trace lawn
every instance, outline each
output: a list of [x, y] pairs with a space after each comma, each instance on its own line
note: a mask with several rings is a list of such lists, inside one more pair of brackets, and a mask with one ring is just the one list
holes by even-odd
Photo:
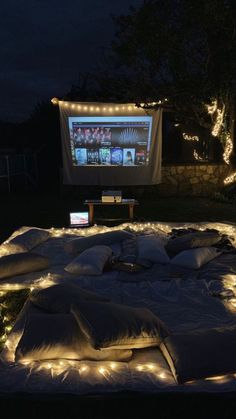
[[[88, 198], [88, 195], [82, 195], [53, 193], [37, 193], [32, 193], [11, 194], [2, 196], [1, 205], [0, 232], [0, 241], [5, 240], [13, 231], [22, 226], [36, 226], [46, 228], [53, 227], [68, 227], [69, 211], [85, 210], [88, 208], [83, 205], [84, 198]], [[212, 198], [184, 197], [183, 198], [177, 197], [139, 196], [131, 195], [139, 200], [139, 204], [134, 210], [135, 221], [170, 221], [174, 222], [221, 221], [225, 221], [236, 222], [236, 205], [229, 203], [217, 201]], [[96, 207], [95, 212], [95, 223], [112, 225], [122, 223], [122, 218], [127, 220], [127, 207], [121, 207], [107, 206], [105, 207]], [[96, 195], [91, 195], [90, 198], [96, 198]]]

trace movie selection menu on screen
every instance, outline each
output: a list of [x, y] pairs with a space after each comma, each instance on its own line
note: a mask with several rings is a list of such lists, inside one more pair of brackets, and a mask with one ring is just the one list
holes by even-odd
[[70, 140], [72, 161], [74, 166], [99, 166], [140, 166], [147, 165], [149, 161], [149, 155], [151, 136], [152, 117], [104, 117], [97, 118], [93, 117], [69, 118]]

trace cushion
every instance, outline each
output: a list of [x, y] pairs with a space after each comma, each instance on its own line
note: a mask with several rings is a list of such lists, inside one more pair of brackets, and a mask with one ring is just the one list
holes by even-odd
[[81, 300], [90, 301], [88, 300], [110, 301], [104, 297], [103, 297], [98, 294], [91, 292], [82, 288], [77, 285], [68, 283], [59, 284], [37, 291], [33, 291], [30, 295], [30, 299], [33, 304], [38, 307], [49, 312], [54, 313], [70, 313], [71, 304]]
[[102, 274], [105, 265], [109, 259], [112, 254], [112, 249], [107, 246], [94, 246], [84, 251], [78, 256], [69, 264], [65, 268], [66, 271], [73, 274], [98, 275]]
[[108, 246], [114, 243], [123, 241], [124, 240], [132, 236], [132, 233], [122, 230], [115, 230], [117, 231], [113, 231], [94, 235], [80, 238], [70, 239], [65, 245], [65, 249], [67, 252], [74, 253], [80, 253], [89, 248], [98, 245], [104, 245]]
[[32, 249], [48, 239], [50, 235], [51, 234], [47, 231], [42, 229], [35, 228], [31, 228], [25, 232], [18, 235], [12, 239], [8, 242], [3, 244], [4, 250], [7, 250], [9, 254], [10, 253], [15, 253], [26, 252]]
[[198, 269], [206, 263], [220, 255], [222, 252], [218, 249], [211, 247], [203, 247], [199, 248], [182, 251], [173, 258], [171, 260], [171, 264], [177, 265], [183, 267], [191, 269]]
[[72, 305], [72, 311], [81, 329], [95, 349], [103, 349], [142, 348], [152, 346], [156, 346], [160, 343], [162, 334], [166, 335], [167, 331], [163, 324], [149, 309], [143, 308], [135, 308], [110, 302], [105, 303], [97, 301], [81, 302]]
[[17, 254], [12, 254], [0, 257], [0, 279], [7, 278], [13, 276], [32, 272], [36, 271], [40, 271], [49, 267], [49, 258], [33, 253], [15, 253]]
[[144, 236], [138, 236], [138, 255], [140, 259], [145, 259], [153, 263], [169, 263], [170, 260], [164, 247], [160, 240], [157, 236], [153, 235], [148, 235]]
[[130, 359], [132, 355], [132, 351], [128, 350], [116, 350], [98, 351], [92, 348], [79, 328], [74, 318], [71, 314], [30, 314], [27, 319], [23, 334], [16, 349], [15, 356], [15, 361], [24, 360], [39, 360], [64, 358], [65, 359], [90, 360], [101, 361], [107, 360], [122, 361]]
[[222, 327], [205, 330], [198, 330], [183, 334], [168, 335], [161, 344], [160, 348], [164, 355], [177, 382], [180, 383], [214, 376], [227, 374], [236, 372], [236, 359], [235, 355], [236, 339], [236, 326], [230, 326], [226, 327]]
[[169, 240], [166, 246], [167, 251], [174, 254], [191, 248], [202, 247], [206, 247], [211, 246], [217, 243], [221, 240], [221, 235], [217, 232], [199, 231], [197, 232], [187, 233], [178, 237]]

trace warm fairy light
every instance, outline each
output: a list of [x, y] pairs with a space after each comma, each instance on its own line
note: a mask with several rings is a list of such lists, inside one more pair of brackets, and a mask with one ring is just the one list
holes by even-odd
[[226, 135], [225, 146], [223, 156], [223, 158], [227, 165], [231, 164], [229, 159], [231, 154], [232, 154], [233, 148], [233, 142], [231, 138], [229, 131]]
[[236, 172], [234, 172], [234, 173], [224, 179], [224, 184], [230, 184], [236, 181]]
[[117, 364], [113, 362], [110, 364], [110, 368], [113, 370], [115, 370], [117, 368]]
[[81, 372], [89, 371], [88, 370], [88, 366], [86, 365], [82, 365], [79, 370]]
[[207, 103], [206, 107], [209, 115], [210, 114], [214, 114], [216, 112], [217, 108], [217, 101], [215, 98], [209, 106]]
[[222, 106], [222, 110], [218, 107], [218, 103], [216, 99], [214, 99], [210, 105], [206, 105], [207, 110], [211, 117], [214, 124], [212, 130], [212, 136], [217, 137], [218, 137], [222, 128], [225, 114], [225, 105]]
[[20, 364], [24, 365], [28, 365], [33, 361], [29, 360], [22, 360], [21, 359]]
[[200, 156], [196, 150], [197, 149], [194, 149], [193, 154], [193, 155], [195, 159], [195, 160], [200, 161], [204, 160], [204, 158]]
[[59, 99], [55, 97], [54, 96], [51, 100], [51, 103], [54, 105], [58, 105], [59, 103]]
[[220, 375], [222, 376], [214, 376], [205, 378], [206, 381], [218, 381], [226, 378], [226, 376], [224, 375]]
[[127, 112], [142, 112], [144, 107], [147, 106], [151, 106], [160, 105], [165, 102], [168, 100], [166, 99], [155, 102], [145, 104], [143, 103], [139, 106], [138, 107], [135, 103], [131, 104], [123, 105], [118, 105], [110, 106], [107, 104], [108, 106], [100, 107], [95, 104], [97, 103], [89, 105], [81, 103], [82, 104], [78, 104], [75, 102], [68, 102], [60, 101], [56, 98], [54, 98], [50, 101], [54, 100], [53, 104], [59, 104], [63, 107], [71, 109], [76, 109], [80, 110], [87, 111], [94, 113], [103, 111], [104, 112], [109, 112], [109, 113], [126, 111]]
[[[192, 135], [191, 135], [184, 133], [182, 135], [184, 139], [184, 140], [189, 141], [194, 141], [199, 142], [199, 137], [195, 135], [196, 136]], [[180, 125], [178, 124], [176, 125], [174, 126], [176, 126]]]
[[162, 372], [158, 374], [158, 377], [162, 379], [165, 379], [166, 377], [166, 373], [164, 372]]
[[106, 371], [107, 370], [103, 367], [100, 367], [99, 366], [98, 371], [101, 375], [105, 375], [104, 374]]
[[221, 130], [224, 118], [225, 111], [225, 107], [224, 105], [221, 111], [219, 108], [216, 111], [216, 120], [212, 130], [212, 134], [215, 138], [216, 137], [220, 134], [220, 130]]

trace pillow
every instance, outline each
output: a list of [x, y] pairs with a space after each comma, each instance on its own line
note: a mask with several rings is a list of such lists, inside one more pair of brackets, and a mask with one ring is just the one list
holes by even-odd
[[65, 244], [65, 249], [67, 252], [74, 253], [80, 253], [89, 248], [98, 245], [104, 245], [108, 246], [114, 243], [122, 241], [132, 236], [132, 233], [122, 230], [115, 230], [117, 231], [113, 231], [94, 235], [86, 237], [71, 239], [66, 243]]
[[23, 334], [19, 342], [15, 352], [15, 360], [30, 360], [63, 359], [89, 360], [102, 361], [110, 360], [117, 361], [124, 361], [129, 359], [132, 355], [132, 351], [128, 350], [116, 350], [98, 351], [92, 348], [79, 328], [74, 318], [71, 314], [31, 314], [27, 319]]
[[218, 256], [222, 253], [219, 249], [208, 247], [203, 247], [199, 248], [187, 250], [181, 252], [173, 258], [171, 260], [171, 264], [177, 265], [180, 266], [191, 269], [198, 269], [205, 264]]
[[103, 271], [105, 265], [108, 261], [113, 251], [107, 246], [94, 246], [84, 251], [78, 256], [69, 264], [64, 268], [68, 272], [74, 274], [97, 275], [101, 275]]
[[107, 349], [140, 348], [156, 346], [160, 343], [162, 334], [166, 334], [167, 332], [162, 322], [149, 310], [145, 308], [135, 308], [110, 302], [105, 303], [97, 301], [89, 302], [80, 302], [72, 305], [71, 310], [75, 317], [82, 331], [95, 349]]
[[169, 263], [170, 260], [163, 245], [158, 237], [154, 235], [148, 235], [144, 236], [138, 236], [138, 255], [139, 259], [145, 259], [150, 261], [153, 263]]
[[236, 359], [235, 355], [236, 339], [236, 326], [230, 326], [226, 327], [222, 327], [205, 330], [198, 330], [183, 334], [170, 335], [164, 339], [160, 346], [161, 351], [166, 359], [175, 378], [178, 383], [206, 378], [208, 377], [227, 374], [236, 372]]
[[56, 313], [70, 313], [71, 304], [81, 300], [90, 301], [90, 300], [95, 301], [108, 301], [110, 300], [97, 294], [84, 289], [74, 284], [66, 283], [68, 284], [58, 284], [38, 291], [33, 291], [30, 295], [30, 299], [33, 304], [38, 307], [49, 312]]
[[26, 252], [37, 246], [41, 243], [45, 241], [49, 238], [50, 234], [48, 231], [42, 229], [34, 228], [30, 228], [30, 229], [23, 233], [18, 235], [9, 241], [9, 242], [2, 244], [3, 248], [9, 252], [10, 253], [15, 253]]
[[49, 267], [49, 258], [33, 253], [17, 253], [0, 257], [0, 279], [2, 279], [17, 275], [38, 271], [45, 269]]
[[169, 240], [166, 246], [166, 250], [171, 253], [175, 254], [184, 250], [190, 249], [191, 248], [202, 247], [206, 247], [214, 245], [220, 241], [221, 239], [221, 235], [217, 232], [197, 231], [199, 232], [188, 233], [178, 237]]

